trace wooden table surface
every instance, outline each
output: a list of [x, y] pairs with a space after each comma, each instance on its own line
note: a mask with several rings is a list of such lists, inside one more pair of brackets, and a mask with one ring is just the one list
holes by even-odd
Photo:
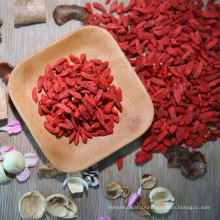
[[[104, 195], [105, 191], [105, 186], [112, 181], [116, 181], [128, 186], [131, 191], [137, 191], [141, 174], [149, 173], [153, 175], [158, 179], [158, 186], [166, 187], [171, 190], [175, 198], [175, 204], [177, 208], [173, 210], [168, 214], [159, 216], [155, 215], [150, 219], [167, 219], [171, 220], [182, 219], [199, 219], [210, 220], [217, 219], [220, 214], [220, 210], [219, 206], [220, 200], [220, 168], [219, 164], [220, 148], [220, 140], [206, 143], [200, 150], [205, 154], [208, 165], [207, 173], [203, 177], [196, 180], [190, 180], [183, 177], [179, 169], [172, 168], [167, 168], [167, 159], [160, 154], [155, 154], [152, 160], [142, 166], [136, 166], [134, 162], [134, 156], [143, 139], [139, 138], [122, 149], [99, 163], [100, 172], [100, 185], [98, 189], [89, 189], [88, 193], [84, 193], [81, 198], [73, 198], [79, 209], [79, 220], [96, 220], [98, 217], [107, 215], [111, 216], [113, 220], [126, 220], [143, 219], [143, 217], [136, 216], [131, 210], [124, 209], [124, 200], [120, 199], [113, 201], [107, 200]], [[47, 23], [25, 26], [14, 29], [13, 18], [13, 4], [12, 0], [0, 0], [0, 16], [3, 22], [2, 31], [2, 41], [0, 44], [0, 60], [8, 61], [15, 66], [24, 59], [40, 49], [81, 26], [80, 22], [75, 21], [71, 21], [60, 27], [55, 24], [52, 17], [52, 12], [56, 5], [67, 3], [75, 3], [83, 6], [86, 1], [66, 0], [47, 0]], [[19, 220], [18, 203], [21, 196], [28, 191], [37, 190], [46, 196], [56, 193], [63, 193], [71, 198], [69, 190], [61, 185], [66, 175], [59, 176], [53, 179], [43, 179], [38, 176], [37, 172], [37, 168], [31, 168], [31, 178], [27, 182], [19, 183], [14, 179], [9, 183], [0, 185], [0, 220]], [[43, 154], [27, 128], [23, 122], [23, 130], [21, 134], [9, 137], [8, 133], [0, 133], [0, 144], [16, 146], [17, 149], [22, 152], [36, 152], [40, 159], [39, 165], [47, 162], [47, 158]], [[9, 113], [9, 119], [15, 119], [22, 120], [10, 100]], [[117, 171], [116, 160], [119, 155], [124, 156], [124, 165], [121, 171]], [[143, 191], [144, 198], [148, 197], [149, 191]], [[199, 209], [204, 206], [208, 209]], [[105, 2], [103, 0], [97, 2]]]

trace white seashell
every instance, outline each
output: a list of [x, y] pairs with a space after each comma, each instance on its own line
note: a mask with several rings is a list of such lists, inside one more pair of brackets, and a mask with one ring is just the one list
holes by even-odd
[[77, 211], [78, 209], [75, 203], [70, 199], [66, 196], [62, 194], [55, 194], [46, 198], [46, 209], [49, 214], [55, 217], [68, 218], [72, 218], [77, 217]]
[[25, 193], [20, 200], [19, 205], [19, 212], [22, 218], [29, 219], [37, 219], [41, 218], [44, 214], [46, 209], [45, 208], [45, 200], [44, 196], [37, 191], [33, 191], [31, 192]]
[[75, 176], [71, 176], [66, 179], [65, 180], [63, 184], [64, 186], [67, 185], [71, 193], [81, 193], [84, 191], [84, 187], [87, 191], [88, 189], [88, 184], [85, 180], [80, 177]]
[[156, 213], [160, 214], [164, 214], [169, 212], [173, 205], [174, 199], [174, 198], [171, 192], [167, 189], [163, 187], [159, 187], [152, 189], [149, 195], [150, 200], [151, 204], [151, 210]]
[[167, 189], [163, 187], [156, 187], [158, 188], [154, 188], [153, 191], [152, 189], [149, 195], [150, 201], [151, 203], [157, 201], [174, 201], [174, 198], [171, 192]]
[[6, 174], [4, 169], [2, 163], [0, 163], [0, 183], [4, 183], [10, 180], [12, 179], [10, 178], [6, 175]]
[[15, 150], [9, 152], [5, 154], [4, 153], [3, 162], [3, 166], [5, 170], [9, 173], [16, 174], [22, 171], [25, 167], [25, 158], [23, 154]]
[[155, 213], [160, 214], [164, 214], [168, 213], [173, 206], [173, 202], [165, 201], [155, 201], [155, 202], [151, 204], [151, 210]]

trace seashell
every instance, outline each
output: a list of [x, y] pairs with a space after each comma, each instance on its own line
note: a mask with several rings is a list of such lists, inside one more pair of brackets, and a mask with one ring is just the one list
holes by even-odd
[[23, 195], [20, 200], [19, 205], [19, 212], [22, 218], [29, 219], [37, 219], [41, 218], [44, 214], [46, 209], [45, 208], [45, 200], [44, 196], [37, 191], [31, 191], [33, 192], [28, 192]]
[[149, 195], [150, 201], [152, 203], [156, 201], [174, 201], [174, 198], [171, 192], [167, 189], [163, 187], [156, 187], [158, 188], [154, 188], [153, 191], [152, 189]]
[[129, 193], [128, 190], [129, 189], [125, 186], [122, 186], [118, 183], [114, 182], [112, 182], [108, 184], [106, 188], [106, 194], [105, 194], [108, 199], [116, 199], [120, 197], [127, 197]]
[[151, 209], [154, 213], [161, 214], [165, 214], [169, 212], [173, 205], [173, 202], [165, 201], [155, 201], [155, 202], [151, 204]]
[[172, 207], [173, 206], [174, 198], [171, 192], [167, 189], [163, 187], [158, 187], [151, 190], [151, 191], [149, 195], [150, 200], [151, 204], [151, 208], [153, 212], [160, 214], [164, 214], [169, 212], [169, 211]]
[[71, 199], [66, 196], [62, 194], [55, 194], [46, 198], [46, 209], [49, 214], [55, 217], [68, 218], [72, 218], [77, 217], [77, 211], [78, 209], [76, 205]]
[[4, 168], [3, 167], [2, 163], [0, 163], [0, 183], [4, 183], [11, 180], [11, 178], [9, 178], [5, 172]]
[[66, 178], [63, 184], [64, 186], [67, 185], [71, 193], [81, 193], [85, 190], [84, 189], [88, 190], [88, 183], [82, 178], [77, 176], [73, 176], [73, 174], [69, 174], [67, 178], [67, 180]]
[[19, 152], [15, 150], [13, 150], [3, 155], [3, 166], [5, 170], [9, 173], [16, 174], [24, 170], [25, 166], [25, 158], [22, 153]]
[[139, 197], [134, 206], [134, 210], [135, 214], [142, 216], [151, 216], [152, 214], [151, 209], [150, 211], [150, 206], [143, 198]]
[[153, 189], [151, 188], [155, 187], [156, 183], [156, 179], [155, 177], [151, 175], [145, 175], [147, 174], [143, 175], [142, 179], [142, 183], [141, 184], [143, 189]]

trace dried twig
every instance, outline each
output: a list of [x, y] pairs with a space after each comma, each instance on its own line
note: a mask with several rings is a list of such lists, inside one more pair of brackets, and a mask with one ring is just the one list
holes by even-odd
[[78, 20], [82, 22], [83, 23], [87, 24], [88, 22], [89, 17], [89, 13], [85, 7], [83, 7], [75, 5], [58, 5], [54, 10], [53, 15], [55, 23], [60, 26], [64, 24], [70, 20]]
[[46, 9], [45, 0], [14, 0], [14, 24], [17, 25], [31, 24], [34, 23], [46, 22]]

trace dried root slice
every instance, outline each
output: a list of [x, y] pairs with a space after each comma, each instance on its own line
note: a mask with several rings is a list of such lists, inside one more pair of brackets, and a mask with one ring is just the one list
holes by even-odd
[[83, 178], [75, 176], [69, 176], [71, 177], [67, 177], [67, 180], [66, 178], [63, 184], [64, 186], [67, 185], [69, 189], [72, 194], [77, 193], [81, 193], [85, 190], [84, 189], [87, 191], [89, 186], [88, 185], [88, 184]]
[[38, 168], [39, 175], [45, 178], [52, 178], [62, 173], [63, 173], [63, 172], [56, 169], [52, 164], [48, 163], [43, 166]]
[[4, 169], [2, 163], [0, 163], [0, 184], [3, 183], [4, 183], [11, 180], [11, 179], [7, 174]]
[[14, 0], [14, 24], [17, 25], [31, 24], [34, 23], [46, 22], [46, 7], [45, 0]]
[[45, 211], [45, 200], [44, 196], [37, 191], [33, 191], [31, 192], [25, 193], [20, 200], [19, 205], [19, 212], [22, 218], [29, 219], [38, 219], [42, 217], [44, 215]]
[[24, 170], [25, 166], [25, 158], [23, 154], [18, 151], [14, 150], [9, 152], [5, 154], [4, 155], [3, 166], [4, 168], [7, 172], [12, 174], [16, 174]]
[[60, 26], [73, 19], [74, 20], [78, 20], [85, 24], [89, 23], [88, 22], [89, 17], [89, 13], [85, 7], [83, 7], [76, 5], [59, 5], [54, 9], [53, 16], [55, 23]]
[[169, 211], [172, 207], [173, 206], [174, 198], [171, 192], [167, 189], [163, 187], [158, 187], [151, 190], [151, 191], [149, 195], [150, 200], [151, 204], [151, 210], [156, 213], [160, 214], [164, 214], [169, 212]]
[[136, 214], [142, 216], [151, 216], [152, 214], [150, 207], [150, 206], [143, 198], [139, 197], [134, 206], [134, 209], [133, 209], [135, 213]]
[[71, 199], [66, 196], [62, 194], [55, 194], [46, 198], [46, 209], [49, 214], [55, 217], [68, 218], [72, 218], [77, 217], [77, 211], [78, 209], [76, 205]]
[[200, 175], [206, 173], [207, 163], [204, 156], [201, 152], [191, 152], [187, 150], [182, 147], [172, 147], [174, 148], [169, 148], [165, 155], [168, 159], [168, 167], [180, 167], [183, 173], [189, 178], [194, 178], [199, 176]]
[[120, 197], [123, 197], [124, 198], [128, 196], [129, 192], [127, 187], [126, 186], [122, 186], [118, 183], [114, 182], [112, 182], [108, 184], [106, 188], [106, 194], [105, 194], [108, 199], [116, 199]]
[[7, 84], [9, 79], [9, 76], [12, 71], [14, 67], [10, 64], [6, 62], [0, 61], [0, 74], [4, 82]]
[[142, 181], [141, 185], [143, 189], [153, 189], [151, 188], [155, 187], [156, 183], [156, 179], [155, 177], [151, 175], [145, 174], [144, 176], [143, 174]]
[[6, 89], [4, 85], [0, 85], [0, 120], [4, 120], [8, 118], [8, 112], [7, 108], [8, 102], [6, 91]]

